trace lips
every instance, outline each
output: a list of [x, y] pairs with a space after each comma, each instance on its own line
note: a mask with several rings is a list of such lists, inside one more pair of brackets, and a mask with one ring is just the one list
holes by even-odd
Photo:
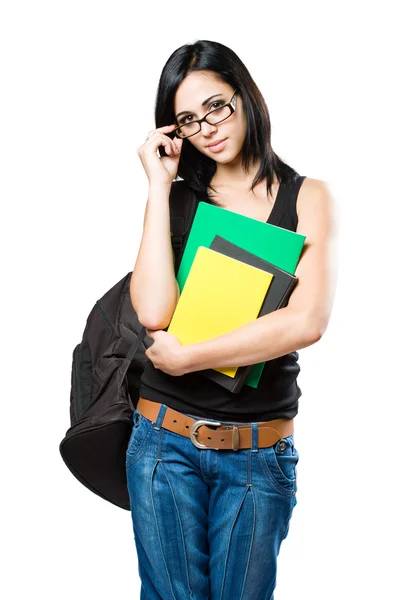
[[209, 148], [213, 146], [215, 146], [222, 142], [226, 139], [228, 138], [224, 138], [220, 140], [218, 140], [212, 143], [207, 146]]

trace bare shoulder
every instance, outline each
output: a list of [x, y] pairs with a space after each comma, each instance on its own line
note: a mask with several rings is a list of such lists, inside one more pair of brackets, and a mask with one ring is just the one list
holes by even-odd
[[320, 230], [324, 223], [331, 231], [334, 236], [339, 227], [340, 215], [340, 208], [332, 189], [327, 181], [306, 177], [303, 182], [299, 190], [297, 199], [298, 233], [306, 233], [301, 230], [305, 226], [308, 230], [312, 227], [318, 225]]

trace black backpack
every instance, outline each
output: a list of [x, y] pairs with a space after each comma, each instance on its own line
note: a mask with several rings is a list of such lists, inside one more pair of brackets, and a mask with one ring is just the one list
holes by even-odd
[[[126, 480], [125, 461], [126, 451], [133, 424], [132, 416], [140, 394], [141, 376], [148, 358], [144, 354], [154, 341], [146, 335], [146, 329], [141, 325], [133, 308], [130, 296], [131, 271], [96, 301], [87, 319], [81, 342], [73, 349], [70, 397], [70, 426], [59, 446], [60, 453], [66, 465], [75, 477], [90, 490], [104, 499], [126, 510], [130, 510], [130, 503]], [[172, 182], [169, 202], [170, 208], [170, 228], [175, 259], [175, 270], [176, 276], [197, 205], [196, 196], [184, 180]]]

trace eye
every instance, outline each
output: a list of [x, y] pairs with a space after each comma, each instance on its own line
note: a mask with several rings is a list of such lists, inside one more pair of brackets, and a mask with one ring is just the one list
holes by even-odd
[[[214, 110], [214, 108], [212, 109], [211, 107], [216, 104], [220, 106], [225, 103], [223, 102], [225, 101], [220, 100], [222, 101], [215, 101], [212, 103], [211, 104], [209, 108], [210, 110]], [[219, 108], [217, 107], [219, 106], [215, 107], [215, 108]]]
[[189, 121], [186, 120], [191, 117], [193, 116], [191, 115], [187, 115], [179, 119], [179, 124], [183, 124]]
[[[210, 104], [209, 109], [209, 113], [212, 109], [213, 110], [224, 104], [224, 101], [222, 100], [218, 101], [215, 101]], [[189, 118], [194, 118], [193, 115], [187, 115], [179, 119], [179, 124], [185, 124]], [[214, 106], [214, 105], [218, 105], [219, 106]]]

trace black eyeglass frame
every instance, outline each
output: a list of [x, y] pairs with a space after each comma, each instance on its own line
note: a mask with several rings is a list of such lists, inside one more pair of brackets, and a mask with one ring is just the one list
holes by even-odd
[[[238, 90], [235, 90], [231, 99], [230, 102], [223, 105], [207, 113], [203, 118], [192, 121], [188, 124], [199, 123], [199, 129], [198, 131], [187, 136], [183, 138], [176, 134], [176, 130], [184, 127], [187, 125], [186, 123], [177, 127], [172, 131], [173, 137], [177, 137], [180, 139], [187, 139], [195, 135], [201, 131], [201, 123], [206, 120], [206, 122], [212, 125], [218, 124], [229, 118], [235, 111], [236, 101], [236, 95], [238, 92]], [[226, 106], [229, 106], [232, 112], [226, 117], [220, 121], [218, 121], [215, 123], [209, 123], [207, 117], [216, 111], [221, 110]]]

